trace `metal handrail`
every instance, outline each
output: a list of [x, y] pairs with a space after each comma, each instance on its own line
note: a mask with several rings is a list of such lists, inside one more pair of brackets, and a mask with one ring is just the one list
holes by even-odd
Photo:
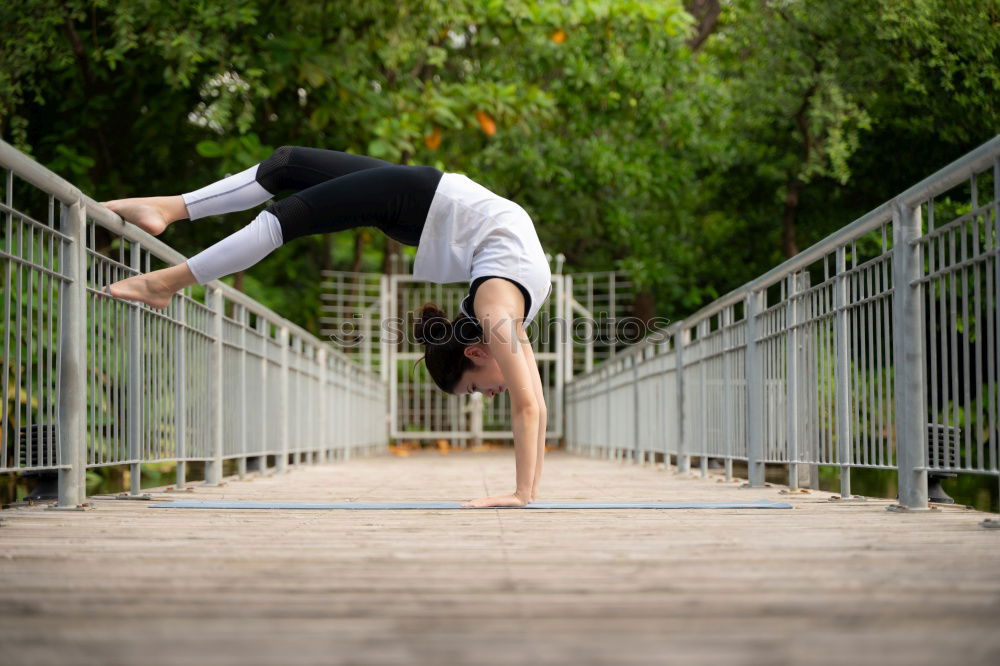
[[[664, 332], [669, 338], [682, 329], [688, 329], [728, 307], [744, 300], [748, 294], [762, 290], [829, 254], [839, 246], [856, 239], [877, 228], [891, 217], [894, 205], [913, 206], [929, 198], [945, 192], [977, 172], [989, 166], [1000, 152], [1000, 134], [974, 150], [949, 164], [893, 198], [877, 207], [761, 275], [734, 289], [685, 317], [669, 325]], [[649, 346], [663, 342], [645, 339], [618, 352], [616, 360], [624, 356], [639, 353]], [[575, 379], [581, 379], [591, 373], [576, 374]]]
[[[6, 171], [6, 200], [2, 206], [8, 243], [1, 254], [11, 286], [16, 274], [17, 287], [5, 295], [3, 389], [10, 387], [16, 397], [12, 413], [2, 412], [5, 433], [0, 434], [0, 471], [59, 470], [59, 507], [77, 507], [85, 498], [85, 469], [102, 465], [130, 465], [132, 472], [131, 495], [139, 495], [142, 462], [176, 460], [178, 488], [186, 484], [186, 461], [205, 461], [207, 484], [221, 483], [223, 460], [234, 459], [241, 476], [253, 465], [263, 471], [272, 455], [278, 472], [295, 462], [316, 461], [376, 450], [387, 443], [387, 429], [376, 419], [363, 417], [366, 410], [384, 411], [387, 382], [339, 350], [241, 292], [216, 279], [206, 284], [204, 305], [180, 294], [180, 306], [162, 313], [122, 299], [90, 301], [88, 283], [98, 270], [139, 271], [144, 256], [178, 264], [187, 259], [172, 247], [120, 217], [47, 168], [0, 139], [0, 167]], [[13, 204], [14, 176], [49, 197], [48, 224], [32, 219]], [[105, 229], [129, 243], [130, 259], [115, 260], [88, 247], [88, 224]], [[52, 429], [58, 437], [39, 440], [34, 434]], [[6, 431], [13, 423], [23, 432], [21, 440]], [[125, 331], [120, 345], [113, 341], [116, 332]], [[226, 315], [225, 300], [233, 304], [232, 316]], [[46, 292], [39, 286], [41, 277], [49, 279]], [[6, 355], [13, 337], [15, 354]]]
[[[161, 240], [138, 227], [126, 221], [61, 177], [0, 138], [0, 167], [13, 169], [20, 178], [49, 193], [68, 206], [79, 200], [83, 203], [87, 216], [100, 226], [133, 242], [139, 243], [161, 259], [178, 264], [185, 262], [187, 257]], [[264, 317], [287, 328], [296, 335], [327, 347], [329, 353], [345, 361], [355, 363], [347, 355], [317, 337], [297, 324], [285, 318], [238, 290], [219, 280], [213, 280], [205, 285], [220, 290], [225, 298], [244, 307], [249, 311]]]
[[[732, 460], [746, 460], [750, 486], [763, 485], [765, 463], [788, 465], [790, 486], [796, 487], [800, 466], [832, 465], [840, 468], [841, 498], [850, 499], [850, 470], [856, 467], [897, 469], [900, 504], [917, 511], [928, 507], [927, 473], [944, 471], [996, 475], [1000, 448], [1000, 404], [981, 396], [995, 394], [1000, 382], [1000, 364], [993, 353], [1000, 337], [1000, 241], [995, 228], [1000, 215], [1000, 135], [982, 145], [791, 258], [666, 328], [667, 340], [646, 338], [567, 384], [567, 442], [571, 449], [642, 461], [654, 454], [677, 458], [677, 470], [687, 472], [692, 457], [699, 457], [705, 475], [709, 458], [725, 459], [727, 477], [732, 475]], [[946, 423], [973, 422], [976, 427], [962, 427], [961, 458], [928, 461], [928, 439], [938, 436], [924, 426], [939, 419]], [[935, 199], [965, 181], [969, 188], [941, 203], [936, 219]], [[857, 241], [871, 241], [872, 257], [857, 255]], [[811, 269], [821, 266], [822, 281], [810, 285]], [[780, 295], [767, 290], [780, 283]], [[979, 191], [990, 181], [992, 192]]]

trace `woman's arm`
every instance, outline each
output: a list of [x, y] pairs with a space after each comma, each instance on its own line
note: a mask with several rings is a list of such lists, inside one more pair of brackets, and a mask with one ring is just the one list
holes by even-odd
[[537, 454], [530, 501], [534, 502], [537, 497], [541, 478], [545, 448], [547, 424], [547, 409], [542, 385], [537, 363], [534, 357], [530, 344], [525, 351], [525, 357], [532, 371], [532, 377], [537, 401], [540, 407], [539, 426], [537, 437]]
[[507, 387], [511, 403], [515, 452], [516, 488], [513, 494], [482, 498], [462, 505], [466, 507], [523, 506], [531, 501], [537, 466], [539, 431], [545, 427], [539, 422], [544, 409], [536, 390], [537, 366], [527, 360], [531, 352], [530, 343], [518, 317], [513, 316], [513, 311], [523, 311], [524, 300], [518, 289], [508, 281], [496, 279], [484, 281], [476, 295], [475, 309], [484, 332], [484, 342], [500, 369]]

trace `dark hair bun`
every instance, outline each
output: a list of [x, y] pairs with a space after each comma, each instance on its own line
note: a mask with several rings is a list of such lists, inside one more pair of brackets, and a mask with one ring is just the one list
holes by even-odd
[[443, 344], [451, 338], [451, 326], [446, 313], [433, 303], [428, 302], [421, 307], [414, 321], [414, 338], [418, 343], [426, 345], [433, 344]]

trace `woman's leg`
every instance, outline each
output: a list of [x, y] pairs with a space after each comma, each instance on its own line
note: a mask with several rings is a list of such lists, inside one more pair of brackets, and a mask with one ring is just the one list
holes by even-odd
[[368, 169], [394, 165], [380, 159], [333, 150], [296, 146], [281, 146], [275, 150], [268, 159], [243, 171], [211, 184], [198, 190], [181, 195], [193, 220], [248, 209], [265, 202], [274, 195], [284, 191], [299, 191], [350, 173]]
[[389, 165], [353, 172], [319, 183], [273, 204], [263, 211], [247, 226], [190, 258], [183, 264], [118, 282], [111, 286], [112, 296], [144, 301], [155, 307], [166, 307], [173, 292], [196, 282], [202, 284], [252, 266], [281, 245], [301, 236], [318, 233], [329, 233], [362, 226], [376, 226], [392, 238], [404, 244], [416, 245], [442, 172], [433, 167]]
[[254, 265], [279, 246], [302, 236], [320, 233], [332, 233], [362, 226], [376, 226], [393, 239], [408, 245], [417, 245], [429, 207], [442, 173], [434, 167], [389, 165], [347, 174], [312, 186], [273, 204], [259, 214], [249, 225], [188, 259], [187, 265], [199, 283], [203, 284]]
[[175, 196], [135, 198], [107, 201], [102, 204], [153, 235], [157, 235], [173, 222], [187, 218], [194, 220], [210, 216], [250, 209], [269, 200], [277, 193], [288, 190], [299, 191], [331, 179], [362, 170], [393, 165], [388, 162], [375, 158], [332, 150], [295, 146], [280, 146], [263, 162], [194, 191]]

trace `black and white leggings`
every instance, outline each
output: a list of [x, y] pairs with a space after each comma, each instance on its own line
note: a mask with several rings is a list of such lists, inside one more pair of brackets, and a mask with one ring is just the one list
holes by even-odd
[[270, 205], [245, 227], [188, 259], [187, 265], [200, 285], [254, 265], [279, 246], [301, 236], [339, 231], [362, 226], [374, 226], [402, 244], [417, 245], [432, 200], [443, 173], [434, 167], [397, 165], [375, 158], [332, 150], [294, 146], [281, 146], [263, 162], [195, 191], [182, 194], [191, 220], [248, 209], [265, 202], [280, 192], [293, 191], [291, 195]]

